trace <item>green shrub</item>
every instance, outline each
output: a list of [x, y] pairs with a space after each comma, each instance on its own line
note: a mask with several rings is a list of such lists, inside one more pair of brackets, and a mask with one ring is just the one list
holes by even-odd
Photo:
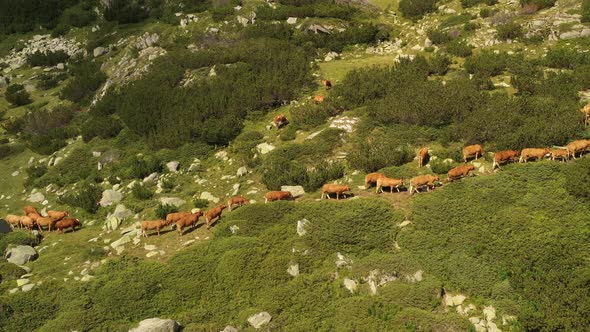
[[337, 109], [331, 104], [327, 101], [326, 101], [318, 105], [309, 104], [298, 107], [293, 107], [291, 111], [291, 115], [292, 121], [295, 126], [299, 128], [308, 129], [316, 127], [321, 125], [325, 123], [327, 119], [339, 113]]
[[444, 29], [458, 25], [465, 24], [477, 17], [472, 17], [472, 14], [462, 13], [458, 15], [454, 15], [447, 18], [439, 25], [439, 29]]
[[478, 75], [484, 77], [489, 77], [496, 76], [502, 73], [506, 68], [508, 61], [509, 56], [507, 54], [503, 53], [496, 54], [490, 51], [483, 51], [480, 53], [474, 55], [467, 58], [464, 64], [465, 69], [471, 74]]
[[485, 4], [490, 6], [494, 5], [498, 3], [498, 0], [461, 0], [461, 4], [463, 8], [467, 8], [479, 5], [480, 4]]
[[161, 186], [162, 188], [165, 192], [169, 192], [174, 189], [176, 185], [174, 181], [175, 180], [169, 179], [171, 178], [167, 178], [161, 181]]
[[81, 128], [81, 133], [84, 141], [89, 142], [92, 138], [99, 137], [105, 139], [116, 137], [120, 132], [124, 128], [120, 120], [112, 116], [92, 116], [83, 124]]
[[433, 44], [440, 45], [450, 42], [452, 39], [448, 32], [439, 30], [437, 29], [431, 29], [427, 31], [427, 33], [428, 39], [432, 41]]
[[82, 2], [82, 4], [78, 6], [70, 8], [64, 11], [61, 20], [63, 25], [77, 27], [79, 28], [87, 26], [93, 22], [96, 18], [96, 14], [93, 9], [92, 2]]
[[205, 199], [202, 199], [198, 198], [193, 200], [193, 206], [196, 208], [202, 209], [206, 208], [209, 204], [209, 201]]
[[151, 199], [153, 197], [153, 193], [150, 189], [143, 185], [138, 183], [136, 183], [131, 189], [132, 194], [136, 199], [143, 200]]
[[404, 164], [413, 160], [414, 154], [412, 150], [405, 146], [393, 141], [382, 139], [385, 137], [373, 137], [369, 139], [362, 139], [355, 143], [347, 158], [350, 165], [353, 169], [359, 169], [367, 173], [376, 171], [387, 166], [399, 166]]
[[41, 27], [47, 29], [51, 29], [57, 25], [60, 17], [66, 8], [75, 5], [77, 1], [67, 0], [53, 0], [49, 1], [27, 0], [6, 0], [0, 2], [0, 35], [16, 33], [22, 33], [37, 30]]
[[499, 10], [487, 8], [482, 8], [480, 11], [480, 17], [485, 18], [491, 17], [495, 15], [498, 11]]
[[35, 246], [39, 244], [39, 239], [28, 232], [15, 231], [4, 234], [0, 234], [0, 252], [4, 253], [6, 249], [9, 245], [24, 245]]
[[557, 47], [549, 49], [545, 58], [545, 62], [547, 66], [555, 68], [561, 68], [574, 69], [579, 66], [586, 65], [590, 65], [590, 56], [586, 53], [581, 53], [572, 48], [566, 47]]
[[478, 23], [472, 22], [468, 22], [463, 25], [463, 30], [466, 31], [474, 31], [480, 28], [480, 25]]
[[31, 66], [54, 66], [60, 63], [65, 63], [69, 59], [69, 55], [63, 50], [56, 51], [49, 51], [45, 53], [40, 51], [27, 55], [27, 63]]
[[399, 3], [399, 10], [402, 14], [405, 17], [413, 19], [418, 19], [422, 17], [426, 14], [432, 12], [436, 11], [436, 0], [401, 0]]
[[67, 145], [66, 139], [73, 137], [78, 133], [74, 130], [67, 127], [74, 116], [73, 107], [59, 106], [51, 110], [42, 110], [28, 113], [24, 118], [24, 126], [23, 131], [29, 143], [29, 148], [37, 153], [49, 155]]
[[283, 130], [282, 132], [279, 137], [280, 137], [281, 141], [291, 141], [295, 139], [297, 135], [297, 127], [295, 126], [290, 126]]
[[303, 183], [304, 189], [307, 191], [313, 191], [318, 189], [328, 182], [338, 179], [344, 176], [344, 165], [341, 163], [332, 163], [321, 161], [315, 168], [308, 172], [308, 178], [306, 183]]
[[15, 106], [22, 106], [31, 103], [30, 95], [25, 89], [23, 85], [19, 84], [11, 84], [6, 90], [5, 94], [5, 98], [7, 101]]
[[449, 43], [445, 46], [447, 52], [452, 55], [460, 57], [468, 57], [472, 55], [472, 51], [474, 47], [470, 45], [464, 40], [462, 40], [456, 39]]
[[523, 7], [534, 5], [537, 9], [542, 9], [552, 7], [554, 6], [557, 0], [520, 0], [520, 5]]
[[[78, 148], [71, 151], [71, 153], [63, 160], [58, 164], [48, 170], [46, 174], [39, 179], [38, 184], [44, 186], [53, 183], [62, 186], [77, 183], [86, 180], [90, 182], [94, 181], [97, 177], [98, 173], [96, 161], [88, 149], [82, 148]], [[72, 167], [72, 165], [76, 165], [76, 167]]]
[[104, 17], [107, 21], [116, 21], [121, 24], [135, 23], [139, 22], [148, 17], [148, 13], [147, 8], [145, 5], [145, 1], [141, 0], [114, 0], [109, 2], [103, 13]]
[[521, 24], [520, 24], [516, 22], [511, 22], [497, 26], [497, 37], [501, 40], [512, 40], [517, 39], [522, 37], [524, 33]]
[[455, 166], [451, 163], [445, 162], [441, 158], [437, 158], [437, 159], [432, 160], [429, 162], [431, 171], [436, 174], [445, 174], [451, 169]]
[[11, 281], [19, 279], [28, 272], [15, 264], [6, 262], [0, 262], [0, 284], [4, 281]]
[[0, 159], [6, 158], [7, 157], [11, 155], [17, 154], [23, 151], [24, 150], [24, 146], [20, 144], [15, 144], [11, 145], [5, 144], [0, 144]]
[[590, 199], [590, 158], [582, 158], [569, 165], [565, 172], [566, 178], [566, 182], [565, 187], [569, 193], [574, 196], [583, 198]]
[[440, 75], [444, 75], [448, 72], [450, 64], [452, 63], [451, 59], [448, 56], [437, 54], [430, 59], [430, 72], [431, 74]]
[[215, 22], [219, 22], [227, 19], [227, 18], [235, 13], [234, 6], [234, 5], [229, 4], [231, 5], [227, 5], [214, 7], [210, 10], [212, 17]]
[[160, 159], [154, 156], [131, 156], [122, 162], [122, 174], [125, 178], [129, 178], [142, 179], [153, 173], [158, 173], [162, 172], [163, 168], [162, 163]]
[[102, 196], [102, 191], [100, 187], [94, 184], [87, 182], [81, 182], [79, 186], [75, 193], [71, 193], [63, 195], [59, 198], [62, 203], [75, 207], [81, 208], [90, 213], [95, 213], [99, 208], [99, 202]]
[[87, 61], [72, 65], [70, 70], [73, 77], [61, 91], [61, 98], [70, 100], [77, 103], [88, 104], [96, 91], [106, 80], [106, 76], [100, 69], [100, 63]]
[[40, 178], [47, 173], [48, 169], [46, 165], [42, 164], [38, 164], [40, 165], [35, 165], [29, 166], [26, 170], [26, 172], [28, 177], [25, 183], [26, 186], [29, 186], [34, 185], [35, 181]]
[[581, 20], [583, 22], [590, 22], [590, 0], [584, 0], [582, 1]]
[[156, 207], [155, 211], [156, 217], [161, 220], [165, 220], [168, 214], [178, 212], [178, 208], [176, 206], [168, 204], [160, 204]]
[[66, 75], [62, 73], [60, 74], [55, 74], [43, 73], [38, 76], [38, 81], [36, 85], [37, 88], [42, 90], [46, 90], [51, 89], [59, 85], [59, 83], [65, 79]]

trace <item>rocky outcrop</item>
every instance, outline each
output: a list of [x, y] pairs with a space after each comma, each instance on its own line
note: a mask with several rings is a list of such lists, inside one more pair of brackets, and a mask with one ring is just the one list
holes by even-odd
[[16, 246], [12, 246], [7, 249], [4, 256], [8, 262], [18, 265], [23, 265], [28, 262], [32, 261], [38, 258], [38, 254], [34, 248], [30, 246], [24, 245], [20, 245]]

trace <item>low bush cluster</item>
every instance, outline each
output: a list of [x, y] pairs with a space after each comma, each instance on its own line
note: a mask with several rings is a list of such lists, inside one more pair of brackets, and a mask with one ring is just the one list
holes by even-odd
[[436, 4], [437, 0], [401, 0], [399, 3], [399, 10], [403, 16], [412, 19], [417, 19], [422, 18], [426, 14], [436, 11]]
[[61, 98], [70, 100], [77, 103], [84, 104], [89, 104], [96, 90], [106, 81], [106, 76], [100, 69], [100, 63], [89, 61], [83, 61], [70, 66], [70, 73], [72, 78], [61, 91]]
[[69, 55], [63, 50], [56, 51], [51, 51], [45, 52], [38, 51], [27, 56], [27, 63], [31, 66], [54, 66], [60, 63], [65, 63], [69, 59]]
[[30, 94], [26, 91], [24, 86], [20, 84], [13, 84], [7, 87], [4, 97], [10, 103], [15, 106], [21, 106], [26, 105], [31, 103]]
[[62, 203], [75, 207], [78, 207], [83, 209], [89, 213], [95, 213], [99, 208], [99, 202], [102, 196], [102, 189], [97, 185], [92, 183], [86, 182], [79, 182], [78, 189], [74, 192], [65, 194], [59, 198]]

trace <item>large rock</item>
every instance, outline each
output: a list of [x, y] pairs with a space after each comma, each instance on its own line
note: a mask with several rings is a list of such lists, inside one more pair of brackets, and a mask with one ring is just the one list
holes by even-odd
[[292, 25], [297, 23], [297, 17], [289, 17], [286, 22], [288, 22], [286, 23]]
[[132, 237], [129, 233], [127, 234], [126, 234], [117, 240], [112, 242], [110, 245], [112, 248], [116, 248], [128, 243], [131, 242], [132, 238]]
[[93, 51], [93, 53], [94, 57], [98, 57], [102, 55], [107, 53], [109, 51], [106, 48], [102, 47], [96, 47]]
[[122, 204], [118, 204], [115, 209], [115, 211], [109, 216], [113, 216], [119, 219], [123, 220], [133, 215], [133, 212], [125, 207], [126, 206]]
[[151, 174], [143, 179], [144, 184], [145, 183], [148, 183], [156, 181], [158, 177], [158, 173], [151, 173]]
[[356, 290], [357, 289], [357, 285], [356, 281], [348, 278], [345, 278], [343, 282], [344, 287], [352, 293], [354, 293]]
[[40, 192], [36, 192], [36, 193], [31, 194], [27, 200], [33, 203], [39, 203], [45, 200], [45, 196], [41, 193]]
[[111, 215], [112, 216], [107, 217], [107, 219], [105, 222], [104, 229], [108, 231], [113, 231], [117, 229], [121, 223], [122, 222], [121, 219]]
[[271, 321], [272, 317], [268, 312], [265, 311], [251, 316], [247, 319], [251, 326], [252, 326], [256, 329], [258, 329], [267, 324]]
[[234, 327], [230, 325], [226, 326], [221, 332], [238, 332], [238, 330]]
[[292, 193], [293, 197], [297, 197], [301, 196], [305, 194], [304, 188], [301, 186], [281, 186], [281, 191], [287, 191]]
[[299, 236], [302, 236], [306, 234], [307, 232], [305, 228], [310, 222], [306, 219], [302, 219], [302, 220], [297, 221], [297, 232]]
[[291, 275], [293, 277], [297, 277], [299, 274], [299, 264], [291, 264], [287, 270], [287, 273]]
[[4, 258], [5, 257], [7, 261], [17, 265], [23, 265], [28, 262], [35, 260], [38, 256], [38, 254], [34, 248], [30, 246], [24, 245], [20, 245], [16, 246], [7, 248]]
[[150, 318], [144, 320], [140, 322], [138, 327], [129, 330], [129, 332], [175, 332], [179, 331], [180, 327], [179, 323], [170, 319]]
[[273, 144], [265, 143], [261, 143], [256, 146], [256, 147], [259, 153], [264, 154], [266, 154], [275, 149], [275, 146], [271, 145]]
[[160, 201], [163, 205], [172, 205], [178, 207], [179, 207], [185, 204], [187, 202], [184, 200], [179, 198], [173, 197], [162, 197], [161, 196]]
[[559, 35], [559, 38], [563, 40], [579, 38], [580, 36], [580, 31], [566, 31], [568, 32], [564, 32]]
[[141, 50], [146, 48], [151, 47], [159, 40], [159, 35], [155, 33], [151, 34], [150, 35], [147, 31], [142, 35], [144, 36], [139, 37], [136, 44], [136, 48], [140, 49]]
[[122, 193], [119, 192], [111, 189], [107, 189], [109, 190], [105, 190], [102, 194], [102, 197], [99, 203], [99, 204], [103, 207], [109, 206], [115, 203], [117, 203], [121, 201], [123, 197]]
[[178, 171], [179, 162], [175, 161], [171, 161], [166, 164], [167, 169], [171, 172], [175, 172], [174, 173]]
[[240, 167], [237, 171], [236, 175], [239, 177], [247, 175], [248, 171], [246, 167], [245, 166], [241, 166], [243, 167]]

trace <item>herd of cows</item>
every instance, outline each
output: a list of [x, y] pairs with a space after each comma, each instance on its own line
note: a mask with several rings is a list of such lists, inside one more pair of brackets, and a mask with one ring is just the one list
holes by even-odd
[[[169, 213], [164, 220], [155, 220], [143, 221], [141, 225], [142, 235], [148, 237], [147, 231], [155, 230], [158, 236], [163, 228], [174, 224], [181, 238], [185, 229], [192, 229], [198, 224], [200, 217], [204, 216], [207, 230], [221, 218], [223, 210], [228, 208], [229, 212], [234, 208], [251, 202], [242, 196], [236, 196], [228, 200], [227, 205], [221, 204], [207, 211]], [[494, 153], [492, 169], [499, 168], [501, 164], [513, 161], [523, 162], [542, 159], [548, 157], [552, 160], [561, 160], [566, 161], [579, 155], [590, 149], [590, 140], [584, 139], [571, 142], [563, 149], [537, 148], [527, 148], [520, 150], [507, 150]], [[49, 231], [54, 230], [62, 233], [70, 227], [73, 231], [82, 224], [76, 218], [68, 218], [68, 211], [48, 211], [46, 216], [42, 216], [33, 205], [23, 207], [24, 215], [8, 215], [5, 220], [14, 228], [23, 228], [31, 230], [35, 227], [41, 232], [45, 227]], [[368, 173], [365, 178], [365, 189], [375, 186], [376, 194], [384, 192], [383, 188], [388, 186], [390, 194], [395, 189], [399, 193], [404, 186], [404, 179], [390, 178], [381, 173]], [[425, 189], [429, 191], [442, 181], [437, 175], [426, 174], [410, 178], [408, 191], [411, 195]], [[348, 185], [334, 184], [324, 184], [321, 191], [321, 199], [326, 198], [330, 199], [333, 194], [338, 201], [342, 197], [347, 197], [346, 193], [352, 191]], [[476, 168], [471, 163], [453, 168], [447, 172], [447, 183], [468, 175]], [[476, 144], [463, 147], [463, 159], [465, 163], [472, 158], [476, 160], [484, 155], [484, 149], [482, 145]], [[265, 194], [265, 203], [281, 200], [290, 200], [295, 199], [290, 191], [270, 191]], [[428, 147], [424, 147], [417, 151], [418, 167], [424, 167], [430, 157]], [[273, 123], [278, 129], [290, 123], [285, 115], [281, 114], [273, 117]], [[590, 104], [581, 110], [590, 120]], [[322, 80], [322, 85], [328, 89], [332, 87], [332, 83], [328, 80]], [[323, 102], [323, 98], [314, 98], [314, 102]]]

